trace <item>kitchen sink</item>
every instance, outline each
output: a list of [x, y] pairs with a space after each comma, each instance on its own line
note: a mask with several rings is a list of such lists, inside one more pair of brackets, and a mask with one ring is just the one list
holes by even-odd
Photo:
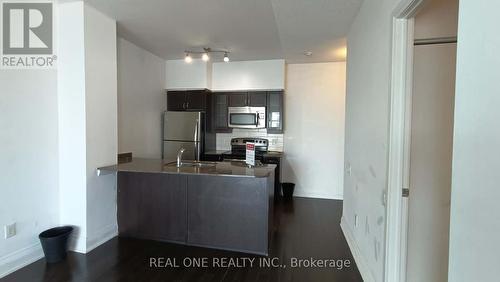
[[[181, 163], [181, 167], [212, 167], [216, 166], [217, 163], [216, 162], [194, 161], [184, 161]], [[168, 163], [164, 166], [174, 167], [178, 166], [176, 161]]]

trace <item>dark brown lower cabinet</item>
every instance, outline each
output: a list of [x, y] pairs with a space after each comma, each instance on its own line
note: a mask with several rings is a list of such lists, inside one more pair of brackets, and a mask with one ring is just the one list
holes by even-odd
[[185, 242], [187, 235], [187, 176], [183, 175], [151, 173], [120, 172], [118, 175], [118, 225], [120, 235], [135, 237], [168, 241]]
[[126, 172], [118, 172], [118, 227], [120, 236], [174, 242], [178, 243], [267, 255], [269, 243], [273, 228], [274, 173], [264, 178], [229, 176], [189, 175], [161, 173]]
[[267, 254], [268, 246], [268, 230], [270, 211], [272, 207], [273, 199], [267, 178], [196, 176], [190, 176], [188, 182], [188, 244], [193, 245], [206, 246], [237, 251], [262, 254]]

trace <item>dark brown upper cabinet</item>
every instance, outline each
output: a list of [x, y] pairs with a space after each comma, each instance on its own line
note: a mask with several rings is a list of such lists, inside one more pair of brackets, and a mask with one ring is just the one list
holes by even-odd
[[248, 106], [255, 107], [266, 107], [267, 105], [267, 96], [266, 92], [248, 92]]
[[229, 94], [222, 92], [220, 93], [214, 93], [212, 101], [214, 105], [213, 116], [213, 122], [215, 131], [221, 133], [227, 133], [232, 132], [232, 129], [228, 127], [228, 116]]
[[207, 97], [210, 91], [206, 90], [181, 90], [167, 91], [167, 110], [172, 111], [207, 111]]
[[186, 93], [183, 91], [167, 91], [167, 110], [172, 111], [183, 111], [186, 103]]
[[283, 100], [284, 96], [283, 95], [283, 91], [268, 91], [267, 94], [267, 133], [283, 133], [284, 108]]
[[267, 113], [267, 132], [277, 134], [283, 133], [284, 119], [284, 101], [283, 90], [279, 91], [271, 91], [229, 92], [218, 92], [212, 93], [213, 112], [212, 117], [215, 131], [219, 133], [225, 133], [232, 132], [232, 129], [228, 127], [227, 123], [228, 115], [228, 107], [243, 107], [247, 106], [258, 107], [266, 107]]
[[227, 94], [229, 98], [229, 107], [243, 107], [247, 106], [252, 107], [265, 107], [267, 104], [267, 99], [266, 92], [260, 91], [254, 91], [250, 92], [228, 92]]
[[243, 107], [247, 106], [247, 92], [230, 92], [232, 93], [227, 93], [229, 101], [229, 107]]

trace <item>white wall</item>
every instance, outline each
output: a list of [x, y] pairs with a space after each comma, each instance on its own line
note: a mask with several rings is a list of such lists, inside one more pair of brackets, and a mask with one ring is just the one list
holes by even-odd
[[166, 72], [165, 85], [165, 89], [205, 89], [203, 88], [211, 89], [211, 78], [212, 64], [209, 62], [205, 62], [200, 59], [193, 59], [191, 63], [187, 63], [183, 60], [167, 60], [165, 64]]
[[85, 31], [85, 92], [86, 144], [86, 163], [87, 185], [86, 195], [87, 227], [87, 252], [113, 237], [117, 235], [116, 202], [116, 175], [96, 176], [96, 168], [108, 165], [116, 164], [118, 148], [117, 117], [117, 59], [116, 36], [116, 22], [112, 19], [90, 6], [85, 5], [84, 9], [85, 17], [84, 27]]
[[[385, 214], [384, 195], [387, 183], [388, 128], [389, 114], [391, 46], [392, 26], [392, 13], [394, 9], [402, 0], [385, 0], [383, 1], [364, 1], [362, 6], [348, 34], [347, 79], [346, 114], [345, 163], [346, 168], [351, 167], [351, 173], [347, 168], [344, 180], [344, 199], [342, 225], [343, 230], [347, 237], [361, 273], [365, 281], [383, 281], [383, 274], [385, 254]], [[358, 216], [358, 225], [355, 227], [355, 216]]]
[[[75, 235], [81, 239], [71, 248], [84, 252], [101, 242], [110, 233], [102, 233], [102, 227], [114, 226], [116, 231], [116, 195], [114, 178], [95, 178], [95, 167], [116, 163], [116, 71], [115, 22], [80, 1], [58, 3], [58, 61], [57, 70], [0, 70], [0, 83], [2, 87], [0, 98], [0, 172], [0, 225], [2, 232], [0, 239], [0, 277], [44, 256], [37, 236], [41, 231], [62, 224], [70, 224], [79, 227]], [[3, 239], [3, 226], [16, 222], [18, 234], [8, 239]]]
[[60, 173], [60, 224], [75, 225], [77, 229], [70, 244], [72, 250], [84, 253], [117, 234], [116, 215], [116, 176], [110, 175], [97, 178], [95, 171], [97, 167], [116, 163], [117, 147], [117, 98], [116, 49], [116, 22], [81, 1], [62, 3], [58, 5], [59, 19], [58, 101], [59, 107], [59, 133], [60, 155], [59, 159]]
[[118, 42], [118, 134], [118, 152], [132, 152], [135, 157], [154, 158], [161, 158], [161, 114], [166, 108], [166, 96], [164, 88], [165, 84], [165, 61], [145, 50], [119, 37]]
[[285, 155], [283, 171], [283, 181], [296, 183], [295, 196], [335, 199], [343, 199], [344, 130], [345, 106], [345, 65], [345, 61], [335, 63], [297, 64], [287, 64], [287, 78], [285, 98], [285, 118], [284, 147]]
[[230, 62], [205, 62], [200, 59], [194, 59], [191, 63], [187, 63], [183, 60], [166, 60], [166, 70], [165, 89], [189, 89], [206, 88], [215, 91], [244, 90], [259, 90], [284, 89], [285, 85], [285, 60], [279, 60], [246, 61]]
[[257, 61], [221, 62], [213, 63], [212, 72], [212, 90], [216, 91], [223, 90], [259, 90], [280, 89], [284, 89], [285, 85], [285, 60], [264, 60], [262, 61]]
[[498, 34], [500, 1], [462, 0], [459, 4], [459, 15], [456, 88], [454, 138], [451, 209], [449, 281], [459, 282], [464, 281], [497, 281], [500, 276], [500, 246], [497, 241], [500, 236], [500, 217], [498, 200], [500, 199], [499, 179], [500, 163], [498, 158], [500, 154], [500, 132], [499, 128], [500, 114], [500, 99], [498, 83], [500, 79], [500, 72], [498, 68], [500, 64], [500, 38]]
[[65, 225], [71, 225], [75, 226], [70, 245], [71, 249], [85, 252], [86, 248], [86, 176], [86, 141], [85, 132], [86, 128], [85, 113], [85, 69], [84, 16], [84, 4], [80, 1], [75, 2], [66, 2], [58, 4], [58, 66], [57, 79], [59, 134], [59, 154], [60, 224]]
[[[0, 224], [1, 231], [0, 240], [0, 277], [39, 258], [43, 255], [38, 239], [38, 234], [45, 229], [57, 225], [59, 221], [58, 202], [58, 143], [57, 132], [58, 122], [56, 70], [0, 70], [0, 83], [1, 87], [0, 100]], [[2, 226], [16, 222], [17, 235], [8, 239], [4, 239]]]

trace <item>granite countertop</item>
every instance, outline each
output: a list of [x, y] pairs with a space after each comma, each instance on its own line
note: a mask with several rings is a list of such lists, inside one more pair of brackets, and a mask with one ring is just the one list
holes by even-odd
[[[260, 178], [269, 176], [275, 169], [277, 165], [271, 164], [265, 164], [261, 166], [257, 166], [252, 168], [247, 167], [244, 162], [214, 162], [215, 166], [197, 167], [191, 167], [187, 166], [178, 168], [175, 165], [175, 161], [156, 159], [133, 158], [131, 162], [98, 168], [98, 174], [103, 174], [103, 172], [134, 172], [157, 173], [184, 174], [226, 176], [253, 177]], [[166, 165], [170, 163], [174, 163], [174, 165]]]

